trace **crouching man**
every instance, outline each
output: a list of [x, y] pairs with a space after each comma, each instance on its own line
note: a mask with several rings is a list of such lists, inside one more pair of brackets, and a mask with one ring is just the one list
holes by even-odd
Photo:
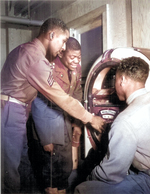
[[114, 121], [111, 127], [109, 134], [109, 141], [108, 150], [106, 155], [102, 161], [93, 169], [90, 176], [90, 180], [82, 183], [77, 186], [75, 190], [75, 194], [79, 193], [82, 194], [100, 194], [109, 194], [116, 193], [114, 194], [135, 193], [150, 193], [150, 92], [147, 92], [145, 88], [145, 83], [149, 73], [149, 67], [147, 63], [140, 58], [134, 57], [130, 57], [122, 60], [118, 67], [116, 74], [116, 80], [115, 84], [116, 90], [118, 96], [121, 101], [126, 101], [128, 107], [124, 111], [120, 113]]

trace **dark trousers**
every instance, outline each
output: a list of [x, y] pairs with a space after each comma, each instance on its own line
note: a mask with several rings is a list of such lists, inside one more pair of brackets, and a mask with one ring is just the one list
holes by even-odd
[[120, 194], [150, 194], [150, 176], [142, 172], [137, 173], [139, 174], [134, 173], [126, 176], [123, 181], [117, 184], [112, 184], [101, 181], [96, 180], [98, 181], [93, 180], [89, 181], [86, 181], [82, 183], [77, 186], [74, 192], [74, 194], [100, 194], [98, 193], [105, 194], [113, 194], [111, 193]]
[[52, 157], [49, 152], [44, 151], [43, 147], [38, 140], [33, 139], [29, 141], [29, 156], [32, 166], [39, 188], [42, 192], [45, 188], [49, 187], [58, 188], [58, 190], [66, 189], [68, 186], [68, 178], [72, 170], [72, 144], [66, 129], [65, 131], [65, 143], [64, 145], [60, 145], [54, 144], [54, 151]]
[[14, 103], [7, 101], [9, 102], [2, 101], [1, 114], [1, 138], [2, 142], [1, 143], [1, 159], [2, 179], [2, 193], [19, 193], [20, 191], [20, 175], [18, 169], [21, 160], [21, 156], [23, 153], [24, 147], [27, 143], [26, 138], [27, 140], [26, 133], [26, 128], [27, 112], [26, 107], [19, 104]]
[[87, 157], [83, 160], [80, 160], [79, 163], [78, 168], [72, 171], [72, 172], [68, 180], [69, 184], [69, 189], [68, 187], [69, 192], [73, 194], [74, 192], [75, 187], [86, 180], [88, 176], [94, 168], [95, 166], [99, 164], [103, 157], [103, 155], [97, 150], [93, 150], [95, 149], [91, 148], [88, 153]]

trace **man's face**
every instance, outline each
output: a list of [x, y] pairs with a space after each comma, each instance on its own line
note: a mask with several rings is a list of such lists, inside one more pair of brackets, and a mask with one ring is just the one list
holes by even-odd
[[66, 43], [69, 37], [69, 32], [67, 30], [64, 32], [61, 30], [60, 29], [56, 29], [52, 34], [52, 38], [50, 42], [49, 49], [48, 53], [49, 52], [53, 57], [55, 57], [60, 53], [65, 50], [66, 50]]
[[125, 101], [126, 100], [124, 90], [124, 83], [123, 76], [119, 75], [121, 74], [116, 73], [115, 87], [117, 95], [120, 101]]
[[62, 59], [61, 59], [63, 63], [65, 66], [66, 67], [70, 70], [74, 70], [76, 69], [78, 64], [80, 63], [81, 59], [81, 50], [66, 50], [66, 51], [62, 53]]

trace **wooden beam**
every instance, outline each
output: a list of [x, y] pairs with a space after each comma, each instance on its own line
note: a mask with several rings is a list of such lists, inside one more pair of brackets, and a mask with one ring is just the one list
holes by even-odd
[[103, 17], [99, 16], [100, 17], [90, 22], [88, 23], [90, 24], [85, 24], [81, 26], [83, 27], [78, 26], [80, 27], [76, 28], [77, 31], [79, 31], [77, 32], [81, 34], [85, 32], [93, 29], [97, 27], [102, 25], [102, 18]]
[[[101, 6], [90, 12], [72, 21], [67, 23], [67, 26], [70, 28], [79, 29], [84, 27], [90, 24], [90, 25], [94, 25], [91, 23], [95, 23], [96, 24], [99, 19], [100, 18], [101, 18], [102, 13], [106, 11], [106, 5], [102, 5], [104, 6]], [[96, 19], [96, 23], [95, 21]]]

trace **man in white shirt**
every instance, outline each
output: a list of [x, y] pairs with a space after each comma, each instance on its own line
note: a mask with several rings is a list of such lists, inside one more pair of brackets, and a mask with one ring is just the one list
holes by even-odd
[[[122, 60], [118, 67], [116, 74], [116, 80], [115, 84], [116, 90], [118, 96], [121, 101], [126, 101], [128, 107], [124, 111], [120, 113], [114, 121], [111, 127], [109, 134], [109, 141], [108, 150], [106, 155], [102, 161], [93, 170], [90, 177], [90, 180], [82, 183], [75, 188], [75, 193], [85, 194], [105, 194], [109, 194], [116, 193], [114, 194], [135, 193], [141, 193], [150, 194], [150, 92], [147, 92], [145, 88], [145, 83], [147, 79], [149, 72], [149, 67], [147, 63], [140, 58], [134, 57], [130, 57]], [[132, 171], [128, 169], [132, 166]]]

